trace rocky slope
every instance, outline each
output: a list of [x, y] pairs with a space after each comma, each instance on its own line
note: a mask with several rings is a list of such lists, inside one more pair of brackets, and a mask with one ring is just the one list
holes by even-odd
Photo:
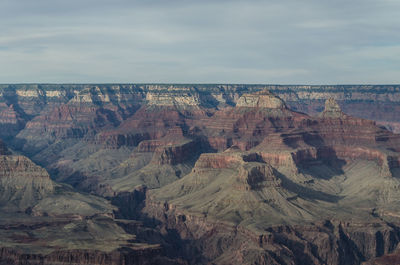
[[137, 241], [135, 235], [128, 233], [114, 221], [114, 211], [117, 209], [104, 199], [90, 195], [76, 192], [70, 187], [52, 181], [45, 169], [35, 164], [25, 156], [11, 154], [2, 142], [0, 142], [0, 235], [1, 239], [0, 258], [0, 264], [141, 264], [181, 264], [178, 260], [173, 260], [165, 257], [162, 246], [155, 244], [149, 244], [143, 241]]

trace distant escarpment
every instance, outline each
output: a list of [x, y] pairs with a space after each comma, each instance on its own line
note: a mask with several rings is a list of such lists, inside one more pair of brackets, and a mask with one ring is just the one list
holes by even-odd
[[[131, 116], [140, 107], [146, 105], [151, 109], [164, 108], [175, 108], [183, 115], [192, 115], [205, 110], [205, 114], [210, 115], [217, 109], [233, 106], [271, 107], [276, 108], [284, 102], [271, 100], [267, 106], [261, 97], [255, 97], [250, 94], [257, 91], [270, 91], [285, 101], [287, 106], [295, 110], [314, 115], [323, 110], [325, 100], [333, 97], [347, 114], [376, 121], [392, 130], [397, 131], [399, 120], [396, 114], [399, 110], [400, 92], [400, 86], [370, 86], [366, 85], [344, 86], [295, 86], [261, 85], [144, 85], [137, 84], [127, 85], [112, 84], [108, 85], [33, 85], [0, 85], [0, 123], [8, 130], [3, 130], [0, 135], [3, 139], [15, 137], [14, 145], [34, 153], [39, 151], [61, 138], [92, 138], [98, 133], [104, 130], [118, 127], [120, 123]], [[118, 134], [110, 139], [113, 145], [130, 144], [136, 145], [141, 135]], [[99, 136], [97, 141], [109, 141], [103, 136]]]
[[314, 115], [321, 111], [324, 107], [325, 100], [332, 98], [336, 100], [342, 108], [344, 112], [350, 115], [376, 121], [397, 133], [399, 133], [398, 127], [399, 119], [397, 114], [400, 110], [400, 85], [338, 85], [336, 86], [275, 86], [269, 90], [278, 95], [293, 109], [299, 111]]

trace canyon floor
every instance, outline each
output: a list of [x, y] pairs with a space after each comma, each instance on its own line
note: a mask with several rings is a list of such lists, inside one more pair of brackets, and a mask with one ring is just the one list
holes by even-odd
[[164, 85], [160, 84], [134, 85], [72, 85], [32, 84], [28, 85], [0, 85], [0, 248], [0, 264], [258, 264], [396, 264], [400, 259], [400, 134], [400, 86], [304, 86], [220, 85]]

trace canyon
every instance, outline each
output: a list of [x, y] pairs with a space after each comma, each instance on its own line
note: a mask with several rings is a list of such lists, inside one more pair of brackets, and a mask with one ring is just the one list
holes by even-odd
[[0, 85], [0, 204], [1, 264], [333, 264], [389, 264], [398, 258], [400, 237], [400, 133], [400, 85], [308, 86], [261, 85], [79, 84], [22, 84], [18, 85]]

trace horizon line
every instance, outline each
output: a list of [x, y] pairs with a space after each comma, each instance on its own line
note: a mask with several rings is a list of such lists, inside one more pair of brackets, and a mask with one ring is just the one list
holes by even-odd
[[316, 83], [312, 84], [292, 83], [288, 84], [280, 83], [218, 83], [201, 83], [178, 82], [174, 83], [170, 82], [154, 82], [156, 83], [148, 82], [98, 82], [100, 83], [92, 82], [11, 82], [9, 83], [0, 83], [0, 85], [238, 85], [261, 86], [400, 86], [400, 83], [353, 83], [319, 84]]

